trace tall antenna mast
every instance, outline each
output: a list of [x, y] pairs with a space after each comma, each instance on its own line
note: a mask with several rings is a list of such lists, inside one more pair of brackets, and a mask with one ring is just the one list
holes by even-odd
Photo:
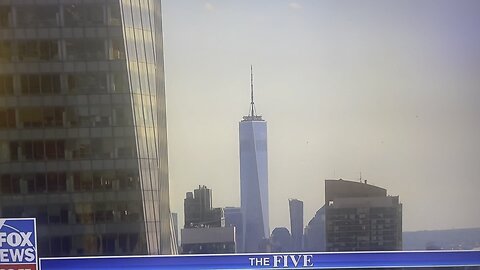
[[255, 116], [254, 99], [254, 92], [253, 75], [253, 67], [251, 64], [251, 104], [250, 102], [251, 106], [251, 110], [250, 113], [251, 117], [253, 117]]

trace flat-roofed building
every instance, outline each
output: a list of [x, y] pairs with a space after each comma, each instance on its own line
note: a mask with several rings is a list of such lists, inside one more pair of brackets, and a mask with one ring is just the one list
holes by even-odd
[[383, 251], [392, 250], [402, 250], [402, 205], [399, 201], [399, 196], [387, 196], [387, 190], [382, 188], [362, 182], [342, 180], [325, 180], [325, 219], [326, 251], [356, 251], [379, 250]]

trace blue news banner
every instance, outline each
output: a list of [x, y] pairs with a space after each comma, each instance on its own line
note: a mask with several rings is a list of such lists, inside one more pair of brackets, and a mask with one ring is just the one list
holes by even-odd
[[427, 267], [480, 266], [480, 251], [413, 251], [411, 252], [357, 252], [335, 253], [296, 253], [274, 254], [243, 254], [221, 255], [190, 255], [168, 256], [143, 256], [109, 257], [63, 258], [45, 258], [40, 260], [41, 270], [67, 270], [133, 269], [137, 270], [170, 269], [278, 269], [293, 268], [316, 269], [347, 268], [353, 269], [364, 268], [390, 268]]
[[18, 218], [16, 219], [0, 219], [0, 270], [37, 270], [37, 253], [36, 228], [35, 219], [31, 218]]

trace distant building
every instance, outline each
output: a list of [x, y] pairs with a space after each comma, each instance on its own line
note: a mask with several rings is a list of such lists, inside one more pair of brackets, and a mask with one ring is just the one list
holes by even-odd
[[224, 212], [222, 208], [212, 208], [212, 191], [205, 186], [200, 186], [192, 192], [187, 192], [184, 201], [185, 223], [185, 228], [181, 230], [181, 254], [210, 254], [236, 253], [235, 231], [235, 227], [225, 227], [225, 223]]
[[207, 228], [186, 228], [181, 230], [182, 248], [182, 254], [213, 254], [234, 253], [236, 252], [235, 243], [235, 227], [211, 227]]
[[325, 230], [325, 206], [322, 206], [316, 213], [314, 217], [310, 220], [308, 224], [305, 228], [304, 237], [304, 251], [326, 251], [325, 244], [325, 237], [326, 239]]
[[293, 243], [291, 235], [288, 229], [284, 227], [278, 227], [273, 230], [270, 238], [271, 252], [288, 252], [293, 251]]
[[185, 222], [184, 227], [187, 228], [212, 227], [223, 227], [225, 223], [224, 222], [224, 214], [222, 208], [212, 208], [212, 195], [211, 190], [204, 186], [199, 186], [199, 188], [194, 190], [194, 192], [187, 192], [184, 201], [184, 208]]
[[249, 115], [245, 116], [239, 124], [240, 154], [240, 171], [241, 193], [241, 206], [243, 214], [243, 236], [244, 250], [241, 252], [260, 252], [263, 245], [263, 240], [269, 238], [270, 231], [269, 226], [268, 187], [268, 166], [267, 143], [267, 122], [262, 119], [262, 117], [256, 114], [253, 98], [253, 73], [251, 73], [251, 99]]
[[326, 247], [327, 251], [355, 251], [378, 250], [402, 250], [402, 205], [399, 201], [399, 196], [387, 196], [386, 189], [367, 184], [367, 182], [348, 181], [339, 179], [341, 180], [325, 180], [325, 211], [326, 233]]
[[290, 199], [289, 202], [290, 217], [291, 233], [293, 245], [292, 251], [303, 251], [303, 201], [295, 199]]
[[225, 209], [224, 207], [225, 225], [227, 227], [235, 227], [236, 229], [236, 237], [235, 235], [236, 241], [236, 250], [239, 251], [244, 249], [242, 239], [243, 241], [243, 218], [241, 208], [237, 207], [226, 207]]

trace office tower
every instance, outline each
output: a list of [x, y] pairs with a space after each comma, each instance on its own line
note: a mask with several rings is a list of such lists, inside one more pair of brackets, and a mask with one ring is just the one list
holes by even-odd
[[222, 208], [212, 208], [212, 194], [211, 189], [209, 189], [205, 186], [199, 186], [199, 188], [194, 190], [194, 192], [187, 192], [184, 201], [184, 222], [185, 220], [184, 228], [215, 227], [221, 227], [225, 226], [225, 222], [224, 213]]
[[269, 239], [269, 219], [268, 196], [268, 169], [267, 146], [267, 124], [260, 115], [256, 115], [253, 97], [253, 73], [251, 67], [251, 99], [249, 115], [243, 117], [243, 119], [239, 124], [240, 152], [240, 171], [241, 193], [241, 206], [243, 214], [243, 232], [244, 252], [256, 252], [260, 251], [259, 246], [263, 239]]
[[284, 227], [277, 227], [273, 229], [270, 239], [271, 251], [272, 252], [289, 252], [294, 251], [293, 248], [293, 244], [292, 237], [288, 229]]
[[200, 186], [192, 192], [187, 192], [184, 201], [185, 225], [181, 232], [182, 254], [202, 254], [235, 253], [236, 249], [235, 234], [235, 227], [225, 227], [224, 208], [212, 208], [212, 191], [205, 186]]
[[243, 239], [243, 218], [241, 208], [237, 207], [225, 207], [224, 209], [225, 221], [225, 226], [228, 227], [235, 227], [235, 231], [236, 249], [238, 251], [244, 250], [242, 241]]
[[170, 254], [176, 251], [172, 241], [168, 173], [161, 13], [160, 0], [85, 0], [0, 1], [0, 171], [1, 177], [0, 216], [5, 217], [37, 217], [40, 256], [120, 255], [125, 254]]
[[289, 199], [290, 222], [291, 228], [291, 233], [293, 244], [293, 251], [303, 251], [303, 201], [295, 199]]
[[326, 247], [327, 251], [357, 251], [376, 250], [374, 251], [398, 250], [402, 250], [402, 207], [398, 196], [387, 196], [386, 189], [367, 184], [367, 182], [348, 181], [339, 179], [341, 180], [325, 180], [325, 187]]
[[314, 217], [310, 220], [308, 224], [305, 228], [304, 235], [304, 251], [325, 251], [325, 242], [326, 238], [325, 231], [325, 206], [322, 206], [316, 213]]

